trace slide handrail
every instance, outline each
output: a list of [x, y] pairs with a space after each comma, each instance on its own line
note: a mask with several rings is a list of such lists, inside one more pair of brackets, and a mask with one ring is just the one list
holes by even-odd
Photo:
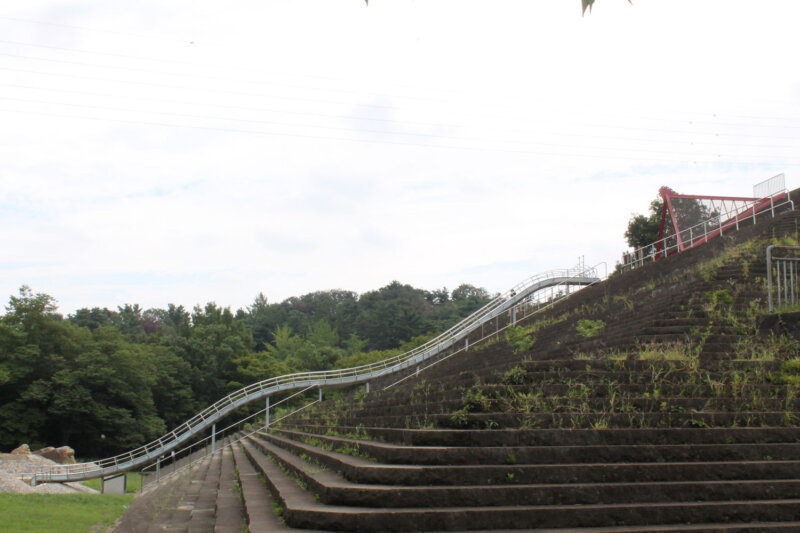
[[531, 297], [538, 291], [560, 285], [589, 285], [599, 281], [599, 265], [587, 267], [581, 263], [576, 268], [551, 270], [527, 278], [504, 293], [497, 296], [485, 305], [436, 337], [413, 349], [385, 360], [343, 369], [299, 372], [269, 378], [241, 388], [224, 397], [157, 439], [130, 451], [111, 457], [87, 463], [41, 467], [36, 471], [29, 474], [31, 483], [77, 481], [116, 474], [149, 464], [212, 425], [235, 410], [247, 404], [279, 392], [309, 387], [337, 386], [363, 383], [384, 375], [395, 373], [431, 358], [465, 340], [474, 330]]

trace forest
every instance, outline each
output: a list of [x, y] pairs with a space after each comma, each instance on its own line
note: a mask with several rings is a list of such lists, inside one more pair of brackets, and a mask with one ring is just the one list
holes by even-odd
[[0, 449], [9, 450], [25, 442], [33, 447], [70, 445], [81, 457], [104, 457], [134, 448], [159, 436], [228, 393], [250, 383], [290, 372], [342, 368], [381, 360], [419, 345], [491, 300], [487, 290], [464, 283], [450, 292], [445, 288], [429, 291], [396, 282], [363, 294], [340, 290], [314, 292], [271, 304], [263, 294], [257, 295], [252, 304], [235, 312], [211, 302], [190, 311], [179, 305], [169, 304], [166, 309], [143, 309], [137, 304], [125, 304], [112, 311], [106, 308], [82, 308], [66, 316], [58, 313], [57, 299], [24, 286], [10, 297], [0, 321]]

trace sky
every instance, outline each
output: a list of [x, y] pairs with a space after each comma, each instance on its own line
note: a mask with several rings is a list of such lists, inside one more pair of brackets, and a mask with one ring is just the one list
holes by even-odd
[[54, 297], [64, 315], [84, 307], [203, 305], [207, 302], [244, 309], [262, 292], [272, 303], [318, 290], [341, 289], [362, 293], [398, 281], [429, 290], [469, 283], [499, 293], [531, 275], [584, 262], [612, 268], [626, 247], [624, 232], [632, 213], [644, 213], [663, 184], [685, 194], [751, 196], [753, 184], [784, 172], [790, 190], [800, 185], [800, 76], [796, 56], [800, 4], [794, 1], [680, 0], [597, 0], [592, 13], [581, 17], [580, 0], [371, 0], [195, 0], [28, 0], [0, 5], [0, 299], [15, 295], [23, 284]]

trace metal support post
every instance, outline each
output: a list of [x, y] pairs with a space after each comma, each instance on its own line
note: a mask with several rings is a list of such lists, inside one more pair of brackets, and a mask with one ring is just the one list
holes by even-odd
[[265, 421], [265, 425], [268, 429], [269, 428], [270, 422], [270, 396], [266, 397]]
[[768, 309], [771, 313], [774, 309], [773, 307], [772, 288], [772, 270], [771, 257], [772, 249], [775, 245], [769, 245], [766, 250], [767, 281], [768, 291]]
[[216, 436], [216, 424], [212, 425], [211, 446], [211, 454], [213, 454], [215, 450]]
[[158, 482], [160, 478], [160, 465], [161, 459], [160, 455], [157, 459], [156, 466], [156, 482]]
[[370, 386], [369, 382], [366, 382], [365, 385], [365, 394], [368, 394], [370, 391]]
[[323, 399], [322, 387], [320, 387], [319, 390], [319, 395], [318, 399], [321, 403]]

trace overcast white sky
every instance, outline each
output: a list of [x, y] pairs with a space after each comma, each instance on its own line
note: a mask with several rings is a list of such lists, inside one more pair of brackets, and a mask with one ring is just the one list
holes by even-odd
[[338, 288], [364, 292], [397, 280], [428, 290], [467, 282], [498, 292], [537, 272], [575, 265], [579, 256], [612, 266], [625, 247], [623, 234], [631, 212], [644, 212], [662, 184], [687, 194], [751, 195], [753, 184], [783, 171], [789, 188], [800, 186], [800, 71], [797, 67], [799, 3], [793, 0], [636, 0], [598, 0], [592, 14], [581, 18], [579, 0], [372, 0], [367, 8], [362, 0], [94, 0], [25, 0], [0, 6], [0, 301], [26, 285], [56, 297], [64, 314], [81, 307], [194, 305], [212, 301], [235, 308], [247, 306], [260, 291], [273, 302], [312, 291]]

